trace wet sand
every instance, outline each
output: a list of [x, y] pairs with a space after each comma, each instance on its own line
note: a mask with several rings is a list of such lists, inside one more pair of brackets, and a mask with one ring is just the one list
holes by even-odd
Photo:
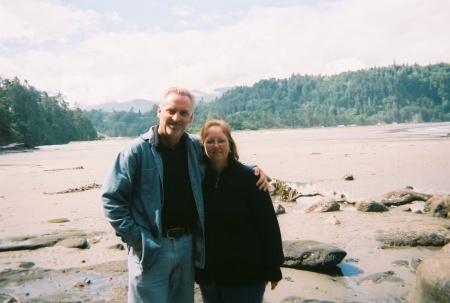
[[[88, 185], [101, 184], [114, 156], [129, 139], [106, 141], [73, 143], [66, 145], [44, 146], [35, 151], [0, 154], [0, 245], [12, 244], [11, 237], [26, 236], [76, 229], [86, 232], [89, 244], [89, 249], [76, 249], [57, 246], [31, 250], [0, 252], [0, 292], [14, 294], [25, 302], [59, 301], [102, 302], [124, 302], [126, 290], [126, 251], [110, 248], [121, 243], [103, 217], [97, 188], [80, 192], [57, 193]], [[416, 192], [431, 194], [450, 194], [450, 123], [426, 124], [392, 125], [247, 132], [235, 132], [242, 161], [259, 165], [269, 177], [289, 182], [303, 193], [320, 192], [330, 196], [341, 193], [354, 200], [379, 199], [387, 192], [412, 186]], [[278, 216], [283, 240], [314, 240], [334, 245], [346, 251], [348, 260], [340, 265], [343, 276], [334, 276], [283, 268], [284, 278], [275, 291], [266, 290], [266, 302], [280, 302], [287, 297], [345, 302], [402, 302], [414, 282], [415, 275], [411, 268], [393, 265], [392, 261], [431, 257], [438, 249], [421, 247], [409, 248], [381, 249], [381, 244], [375, 240], [376, 230], [391, 230], [424, 224], [449, 224], [448, 219], [433, 218], [425, 214], [406, 213], [400, 207], [385, 213], [360, 213], [350, 207], [333, 213], [305, 213], [303, 209], [311, 203], [311, 198], [301, 198], [289, 206], [288, 213]], [[385, 282], [378, 284], [357, 284], [365, 275], [392, 270], [402, 282]], [[323, 223], [331, 216], [335, 216], [342, 224], [334, 225]], [[47, 222], [56, 218], [67, 218], [69, 222], [53, 223]], [[356, 180], [346, 182], [343, 178], [347, 174], [352, 174]], [[22, 268], [24, 262], [34, 262], [32, 269]]]

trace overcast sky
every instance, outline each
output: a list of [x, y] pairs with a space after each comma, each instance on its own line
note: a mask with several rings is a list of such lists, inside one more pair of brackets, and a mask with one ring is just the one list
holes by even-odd
[[10, 79], [17, 77], [28, 82], [39, 90], [54, 94], [61, 92], [68, 102], [83, 105], [104, 103], [110, 101], [127, 101], [138, 98], [156, 101], [165, 89], [171, 86], [182, 86], [190, 89], [210, 92], [217, 88], [244, 85], [250, 86], [261, 79], [274, 78], [289, 78], [292, 74], [311, 75], [339, 73], [345, 71], [387, 66], [395, 64], [419, 64], [424, 65], [450, 61], [450, 1], [446, 0], [228, 0], [221, 1], [195, 0], [0, 0], [0, 77]]

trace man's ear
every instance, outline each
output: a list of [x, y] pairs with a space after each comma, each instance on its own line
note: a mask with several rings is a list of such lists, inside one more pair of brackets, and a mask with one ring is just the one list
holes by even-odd
[[157, 117], [160, 118], [160, 115], [162, 110], [160, 106], [158, 106]]

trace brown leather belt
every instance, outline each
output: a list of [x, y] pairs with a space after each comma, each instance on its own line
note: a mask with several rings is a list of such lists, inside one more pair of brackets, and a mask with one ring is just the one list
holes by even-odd
[[169, 229], [165, 230], [162, 230], [162, 237], [170, 239], [173, 239], [178, 238], [184, 235], [188, 234], [192, 232], [192, 228], [190, 227], [178, 227], [176, 228]]

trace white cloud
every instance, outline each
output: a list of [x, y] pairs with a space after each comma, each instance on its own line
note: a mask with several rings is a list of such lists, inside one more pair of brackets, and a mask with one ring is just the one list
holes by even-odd
[[112, 21], [115, 22], [119, 23], [123, 23], [124, 21], [120, 15], [119, 13], [115, 12], [112, 13], [107, 15], [107, 18]]
[[172, 8], [172, 13], [176, 16], [187, 16], [191, 14], [190, 10], [188, 8], [184, 7], [181, 7], [177, 6]]
[[[18, 76], [41, 90], [64, 93], [71, 102], [88, 103], [98, 103], [110, 100], [123, 101], [139, 98], [156, 100], [167, 87], [175, 85], [207, 91], [220, 87], [240, 85], [251, 85], [259, 80], [272, 77], [285, 78], [294, 73], [307, 74], [328, 74], [376, 66], [386, 66], [392, 64], [394, 57], [397, 64], [425, 64], [450, 61], [450, 43], [447, 36], [450, 29], [447, 13], [450, 9], [450, 2], [443, 0], [382, 0], [374, 1], [352, 0], [341, 0], [313, 6], [300, 5], [291, 7], [256, 9], [250, 11], [238, 22], [232, 25], [193, 31], [186, 30], [175, 33], [141, 31], [101, 32], [97, 27], [100, 13], [71, 9], [65, 6], [47, 5], [46, 24], [37, 29], [33, 28], [29, 34], [26, 24], [36, 24], [22, 15], [15, 24], [17, 36], [32, 39], [60, 39], [66, 33], [79, 33], [92, 26], [97, 29], [88, 33], [81, 42], [68, 47], [36, 51], [32, 50], [6, 57], [0, 56], [0, 69], [4, 78]], [[54, 29], [63, 20], [73, 20], [74, 24], [62, 29]], [[0, 7], [0, 19], [3, 15], [3, 3]], [[17, 14], [7, 14], [13, 21]]]
[[91, 30], [99, 26], [99, 14], [93, 11], [86, 11], [78, 10], [62, 5], [57, 1], [50, 0], [46, 1], [42, 1], [24, 0], [18, 1], [0, 0], [0, 18], [2, 21], [0, 28], [0, 41], [12, 39], [17, 40], [24, 40], [28, 43], [40, 43], [52, 40], [65, 41], [69, 36], [81, 33], [82, 31]]

